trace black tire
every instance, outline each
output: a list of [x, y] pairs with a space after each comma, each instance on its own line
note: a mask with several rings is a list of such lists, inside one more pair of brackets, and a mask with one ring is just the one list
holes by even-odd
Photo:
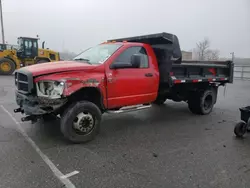
[[[0, 75], [12, 75], [14, 72], [16, 68], [16, 66], [15, 62], [7, 58], [1, 58], [0, 61]], [[9, 65], [9, 69], [7, 70], [4, 69], [4, 66], [6, 66], [6, 63], [8, 67]]]
[[153, 102], [153, 104], [160, 105], [164, 104], [167, 98], [164, 96], [157, 96], [156, 100]]
[[46, 63], [50, 61], [42, 59], [41, 60], [37, 60], [36, 63], [37, 64]]
[[[74, 143], [82, 143], [90, 141], [94, 139], [96, 135], [99, 131], [102, 114], [100, 110], [94, 103], [86, 101], [82, 101], [73, 104], [66, 109], [63, 114], [61, 118], [61, 131], [66, 139]], [[88, 113], [92, 115], [93, 119], [94, 119], [93, 128], [91, 128], [91, 131], [85, 134], [81, 134], [81, 132], [76, 130], [73, 126], [74, 122], [77, 117], [78, 113], [79, 114], [83, 112]]]
[[235, 135], [240, 138], [242, 138], [247, 131], [247, 124], [244, 122], [240, 122], [236, 124], [234, 130]]
[[211, 113], [212, 110], [215, 103], [216, 98], [216, 94], [214, 91], [214, 90], [209, 89], [204, 91], [194, 93], [192, 94], [190, 100], [189, 98], [188, 105], [189, 109], [192, 113], [202, 115], [206, 115], [210, 113]]

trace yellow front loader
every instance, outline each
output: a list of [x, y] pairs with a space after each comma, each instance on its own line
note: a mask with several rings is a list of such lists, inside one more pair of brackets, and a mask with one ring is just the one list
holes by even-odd
[[49, 62], [60, 61], [60, 59], [59, 52], [56, 52], [52, 50], [46, 49], [44, 49], [44, 41], [42, 47], [43, 48], [38, 48], [38, 39], [36, 38], [24, 37], [19, 37], [18, 40], [18, 47], [12, 47], [8, 49], [5, 44], [0, 44], [0, 75], [9, 75], [13, 74], [13, 72], [21, 67], [39, 63]]

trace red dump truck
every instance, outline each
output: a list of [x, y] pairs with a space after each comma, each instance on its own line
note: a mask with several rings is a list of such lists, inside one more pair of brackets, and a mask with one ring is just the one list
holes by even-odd
[[215, 103], [216, 103], [218, 87], [233, 82], [233, 63], [230, 61], [182, 61], [182, 57], [178, 39], [175, 35], [167, 33], [161, 33], [148, 35], [110, 40], [86, 50], [80, 54], [71, 61], [66, 61], [34, 65], [17, 70], [15, 74], [16, 96], [16, 101], [19, 107], [13, 111], [25, 114], [21, 121], [35, 121], [40, 118], [47, 119], [47, 118], [60, 115], [61, 126], [61, 130], [66, 139], [76, 143], [88, 141], [94, 139], [100, 127], [101, 119], [103, 113], [120, 113], [135, 110], [140, 110], [151, 107], [151, 104], [158, 105], [162, 104], [168, 99], [178, 102], [183, 101], [187, 102], [189, 110], [193, 113], [202, 115], [209, 114], [212, 110]]

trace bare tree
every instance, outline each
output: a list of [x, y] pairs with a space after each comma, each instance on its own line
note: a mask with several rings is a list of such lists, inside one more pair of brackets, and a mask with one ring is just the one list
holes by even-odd
[[208, 38], [204, 38], [203, 41], [201, 41], [196, 44], [197, 46], [197, 51], [199, 60], [205, 60], [206, 56], [208, 52], [208, 50], [210, 46], [210, 42]]
[[196, 44], [196, 49], [194, 49], [195, 54], [196, 52], [196, 58], [194, 59], [201, 60], [218, 60], [219, 58], [219, 50], [216, 50], [210, 49], [210, 40], [208, 38], [204, 38], [204, 39]]
[[220, 54], [219, 50], [213, 50], [209, 49], [207, 52], [207, 53], [206, 57], [207, 55], [206, 59], [209, 60], [218, 60], [219, 58], [219, 54]]

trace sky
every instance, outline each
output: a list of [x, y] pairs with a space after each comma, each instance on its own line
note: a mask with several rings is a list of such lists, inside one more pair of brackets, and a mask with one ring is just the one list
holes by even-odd
[[5, 36], [5, 40], [10, 44], [16, 44], [17, 37], [22, 36], [35, 37], [39, 35], [41, 44], [42, 41], [46, 41], [46, 46], [53, 50], [62, 51], [67, 50], [77, 53], [89, 47], [113, 38], [127, 37], [164, 32], [172, 33], [178, 36], [182, 50], [191, 50], [196, 47], [196, 43], [202, 40], [206, 37], [210, 39], [211, 43], [211, 49], [219, 49], [221, 57], [231, 57], [230, 52], [235, 52], [235, 57], [250, 57], [250, 0], [125, 0], [22, 0], [2, 0]]

